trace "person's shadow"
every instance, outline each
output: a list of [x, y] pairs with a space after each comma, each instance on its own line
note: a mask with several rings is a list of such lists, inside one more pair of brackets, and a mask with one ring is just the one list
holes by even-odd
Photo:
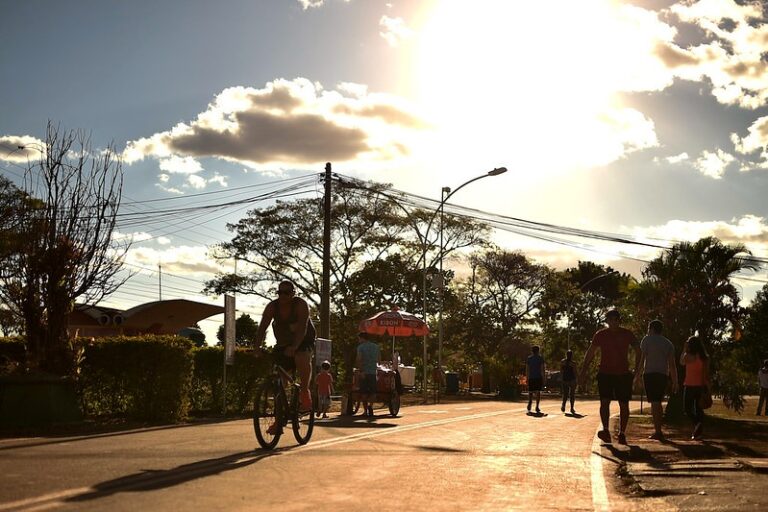
[[579, 419], [586, 417], [586, 415], [583, 415], [575, 412], [573, 413], [568, 412], [564, 414], [567, 418], [568, 417]]
[[548, 416], [548, 414], [543, 412], [534, 412], [528, 411], [527, 413], [527, 417], [528, 416], [539, 418], [542, 418]]

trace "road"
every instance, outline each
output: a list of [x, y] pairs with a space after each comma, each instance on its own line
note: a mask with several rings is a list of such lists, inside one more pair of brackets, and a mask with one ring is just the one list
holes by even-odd
[[580, 402], [576, 408], [584, 417], [563, 416], [556, 401], [544, 401], [542, 417], [526, 416], [524, 404], [492, 401], [474, 401], [402, 408], [400, 418], [391, 418], [380, 408], [376, 419], [335, 417], [317, 422], [312, 440], [304, 447], [297, 446], [289, 430], [273, 453], [258, 450], [250, 419], [184, 426], [164, 427], [82, 437], [10, 439], [0, 440], [0, 512], [42, 510], [273, 510], [278, 506], [285, 510], [367, 510], [380, 507], [415, 510], [502, 510], [534, 508], [538, 510], [617, 510], [638, 509], [638, 500], [626, 500], [611, 484], [615, 467], [599, 456], [600, 448], [594, 441], [598, 425], [597, 402]]

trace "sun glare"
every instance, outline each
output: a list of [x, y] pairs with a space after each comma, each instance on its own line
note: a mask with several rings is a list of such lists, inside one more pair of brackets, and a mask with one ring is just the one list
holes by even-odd
[[649, 38], [622, 6], [607, 0], [565, 0], [545, 2], [521, 2], [505, 0], [474, 0], [470, 2], [438, 2], [420, 32], [418, 65], [415, 71], [421, 104], [437, 128], [433, 149], [436, 153], [452, 147], [451, 161], [460, 165], [478, 161], [479, 155], [530, 169], [529, 178], [541, 178], [579, 168], [607, 163], [624, 152], [622, 136], [613, 133], [614, 126], [625, 127], [632, 117], [623, 117], [616, 92], [626, 88], [626, 69], [632, 69], [626, 59], [646, 51]]

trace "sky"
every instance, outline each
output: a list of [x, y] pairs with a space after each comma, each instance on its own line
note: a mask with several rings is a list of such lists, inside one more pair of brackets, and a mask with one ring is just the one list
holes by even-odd
[[[125, 308], [160, 296], [158, 265], [162, 265], [162, 297], [214, 301], [199, 294], [204, 281], [228, 267], [209, 258], [212, 246], [231, 237], [224, 225], [243, 216], [248, 207], [196, 214], [186, 221], [141, 224], [142, 211], [248, 197], [244, 186], [278, 187], [321, 172], [327, 161], [341, 174], [393, 184], [399, 190], [439, 199], [442, 186], [453, 188], [500, 165], [509, 172], [474, 183], [453, 196], [452, 203], [503, 215], [650, 240], [692, 240], [714, 234], [727, 243], [743, 243], [758, 257], [768, 256], [768, 6], [744, 0], [597, 0], [530, 2], [499, 0], [218, 0], [158, 0], [151, 2], [2, 0], [0, 8], [0, 173], [16, 181], [28, 161], [36, 159], [48, 120], [89, 132], [96, 150], [113, 143], [123, 158], [125, 208], [138, 216], [117, 228], [134, 242], [127, 259], [135, 275], [106, 304]], [[659, 254], [651, 249], [593, 243], [581, 250], [498, 231], [493, 238], [500, 245], [561, 269], [587, 258], [638, 275], [643, 263]], [[768, 279], [764, 269], [737, 281], [747, 301]], [[263, 303], [241, 297], [238, 307], [258, 319]], [[210, 341], [220, 318], [201, 323]], [[307, 187], [307, 196], [321, 195], [320, 185]]]

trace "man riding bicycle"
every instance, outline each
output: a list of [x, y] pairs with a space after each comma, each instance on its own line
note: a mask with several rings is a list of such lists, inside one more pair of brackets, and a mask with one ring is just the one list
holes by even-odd
[[295, 296], [295, 287], [292, 282], [287, 280], [279, 283], [278, 290], [278, 298], [272, 301], [265, 307], [258, 329], [256, 338], [258, 343], [262, 343], [265, 338], [267, 328], [271, 322], [276, 342], [273, 353], [276, 362], [286, 370], [296, 369], [300, 379], [300, 399], [301, 409], [307, 411], [312, 409], [311, 393], [309, 389], [309, 383], [311, 379], [311, 357], [315, 342], [316, 332], [309, 315], [309, 306], [305, 300]]

